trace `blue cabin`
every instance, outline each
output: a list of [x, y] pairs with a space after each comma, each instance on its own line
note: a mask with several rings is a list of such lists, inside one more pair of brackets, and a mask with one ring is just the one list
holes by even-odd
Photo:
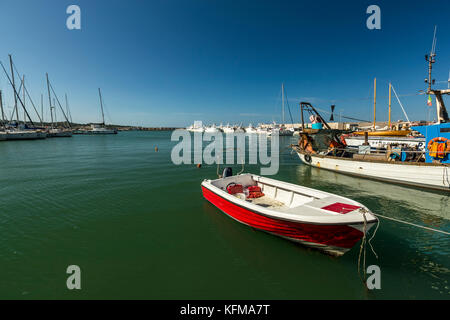
[[[450, 123], [442, 123], [438, 124], [423, 126], [414, 126], [410, 128], [420, 133], [425, 136], [426, 140], [425, 151], [426, 149], [426, 162], [430, 163], [436, 160], [440, 160], [441, 163], [450, 163], [450, 153], [445, 150], [450, 150]], [[430, 156], [430, 153], [433, 154], [429, 148], [434, 142], [441, 144], [446, 144], [442, 147], [444, 150], [444, 155], [440, 157], [437, 156], [435, 157]], [[433, 140], [433, 142], [429, 142]]]

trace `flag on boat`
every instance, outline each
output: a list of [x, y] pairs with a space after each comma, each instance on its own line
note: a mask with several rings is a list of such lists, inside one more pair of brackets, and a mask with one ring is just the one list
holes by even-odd
[[427, 105], [429, 106], [432, 106], [432, 99], [430, 94], [428, 97]]

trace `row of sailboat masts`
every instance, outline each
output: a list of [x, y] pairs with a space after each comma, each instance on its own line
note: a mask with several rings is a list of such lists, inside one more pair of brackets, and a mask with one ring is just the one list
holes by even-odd
[[[26, 108], [25, 107], [25, 101], [22, 101], [16, 89], [15, 84], [15, 74], [13, 64], [12, 57], [10, 54], [9, 57], [11, 74], [11, 78], [10, 78], [3, 65], [4, 64], [1, 64], [4, 71], [10, 84], [11, 84], [13, 90], [14, 100], [14, 107], [13, 112], [16, 112], [17, 128], [18, 129], [19, 123], [18, 100], [20, 103], [24, 111], [24, 125], [26, 122], [26, 118], [28, 118], [31, 124], [34, 126], [34, 123], [31, 118]], [[22, 83], [24, 87], [24, 78], [22, 78]], [[24, 97], [25, 95], [25, 87], [23, 88], [24, 92]]]
[[[63, 115], [69, 128], [71, 128], [72, 127], [68, 117], [64, 111], [60, 102], [50, 82], [49, 77], [47, 72], [46, 75], [47, 85], [49, 104], [50, 108], [51, 122], [51, 126], [52, 130], [54, 127], [54, 123], [56, 120], [56, 101], [60, 108], [61, 112]], [[52, 106], [51, 96], [51, 92], [53, 92], [55, 98], [54, 99], [53, 105]], [[65, 96], [66, 100], [66, 110], [68, 113], [68, 108], [67, 95]], [[55, 114], [55, 120], [53, 116], [53, 115], [53, 111]]]
[[[28, 100], [34, 109], [41, 124], [43, 127], [44, 110], [43, 96], [41, 93], [41, 112], [40, 115], [26, 87], [25, 80], [25, 75], [20, 75], [14, 65], [11, 54], [9, 57], [11, 76], [11, 78], [2, 63], [0, 63], [13, 90], [14, 102], [13, 110], [10, 121], [14, 120], [14, 112], [16, 121], [17, 129], [19, 129], [20, 120], [19, 113], [19, 107], [18, 103], [20, 103], [24, 112], [23, 124], [26, 125], [28, 119], [29, 123], [34, 127], [34, 123], [25, 105], [26, 96], [28, 96]], [[50, 82], [47, 74], [46, 74], [51, 118], [51, 126], [54, 127], [54, 123], [56, 119], [56, 102], [57, 102], [65, 119], [66, 119], [68, 126], [71, 127], [70, 122], [63, 109]], [[16, 72], [22, 83], [17, 91], [16, 87], [15, 76]], [[2, 119], [4, 126], [7, 121], [3, 105], [1, 107]], [[51, 98], [51, 90], [56, 98], [52, 107]], [[66, 96], [66, 110], [69, 114], [67, 95]], [[23, 98], [20, 97], [20, 90], [23, 90]], [[55, 112], [55, 120], [53, 117], [53, 112]]]

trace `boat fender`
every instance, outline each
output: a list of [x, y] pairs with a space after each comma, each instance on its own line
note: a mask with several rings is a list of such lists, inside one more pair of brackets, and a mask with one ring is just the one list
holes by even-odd
[[232, 168], [230, 167], [225, 167], [223, 172], [222, 177], [223, 178], [229, 177], [233, 175], [232, 170]]
[[306, 162], [311, 163], [312, 160], [310, 155], [309, 154], [305, 154], [304, 158]]

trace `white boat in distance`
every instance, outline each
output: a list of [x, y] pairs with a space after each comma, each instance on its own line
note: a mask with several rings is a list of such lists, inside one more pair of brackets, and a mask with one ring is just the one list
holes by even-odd
[[263, 134], [269, 136], [271, 136], [272, 132], [272, 129], [269, 127], [263, 127], [260, 123], [256, 129], [256, 132], [259, 134]]
[[51, 129], [50, 128], [47, 132], [47, 136], [48, 138], [59, 137], [72, 137], [73, 132], [72, 131], [72, 130], [67, 129], [67, 130], [55, 128]]
[[230, 134], [235, 132], [235, 128], [231, 126], [228, 123], [226, 126], [222, 127], [222, 131], [226, 134]]
[[215, 124], [212, 125], [207, 127], [206, 127], [204, 131], [206, 133], [214, 133], [221, 132], [220, 129], [215, 126]]
[[257, 130], [253, 127], [251, 123], [250, 123], [248, 127], [245, 128], [245, 131], [246, 133], [255, 134], [257, 133]]
[[114, 128], [112, 129], [108, 129], [105, 124], [103, 106], [102, 97], [101, 93], [100, 88], [98, 88], [99, 94], [100, 102], [102, 117], [102, 123], [100, 124], [91, 124], [91, 130], [87, 130], [82, 133], [87, 134], [91, 134], [95, 135], [102, 134], [117, 134], [118, 130]]
[[[376, 217], [363, 205], [353, 200], [329, 193], [252, 174], [244, 174], [212, 180], [204, 180], [201, 185], [204, 197], [221, 211], [235, 220], [251, 227], [325, 252], [332, 255], [340, 256], [352, 248], [364, 235], [377, 221]], [[259, 187], [263, 195], [257, 198], [249, 198], [245, 193], [249, 191], [249, 187]], [[240, 188], [243, 192], [233, 193]]]

